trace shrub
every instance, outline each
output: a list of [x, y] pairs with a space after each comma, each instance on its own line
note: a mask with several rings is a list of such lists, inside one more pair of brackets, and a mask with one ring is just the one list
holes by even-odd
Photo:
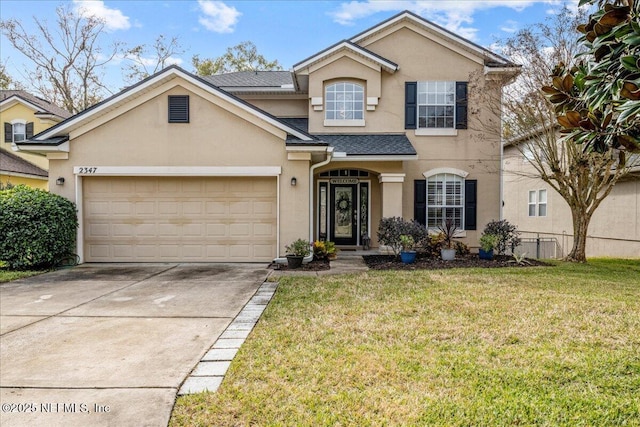
[[470, 254], [470, 250], [468, 246], [464, 243], [459, 241], [454, 241], [454, 246], [456, 253], [457, 256], [465, 256]]
[[286, 247], [285, 247], [287, 255], [307, 257], [311, 252], [311, 245], [309, 241], [302, 239], [298, 239]]
[[423, 247], [422, 253], [426, 254], [428, 256], [437, 258], [441, 256], [441, 249], [443, 248], [445, 239], [444, 235], [441, 233], [435, 233], [429, 235], [426, 243]]
[[495, 249], [498, 242], [498, 236], [494, 234], [487, 233], [487, 234], [483, 233], [480, 238], [479, 240], [481, 249], [486, 252], [493, 251], [491, 250]]
[[413, 238], [416, 248], [423, 248], [427, 243], [429, 238], [428, 233], [425, 227], [416, 221], [407, 221], [400, 217], [387, 217], [381, 219], [377, 233], [378, 240], [382, 245], [389, 246], [397, 257], [400, 253], [402, 249], [401, 235], [411, 236]]
[[493, 234], [497, 236], [497, 242], [495, 247], [498, 254], [505, 254], [507, 247], [509, 247], [513, 253], [513, 251], [520, 243], [519, 233], [516, 226], [511, 224], [506, 220], [493, 220], [486, 225], [483, 234]]
[[75, 256], [74, 252], [78, 222], [74, 204], [65, 198], [39, 189], [35, 189], [22, 185], [0, 191], [0, 253], [0, 259], [6, 262], [11, 269], [45, 268], [57, 265], [63, 261]]

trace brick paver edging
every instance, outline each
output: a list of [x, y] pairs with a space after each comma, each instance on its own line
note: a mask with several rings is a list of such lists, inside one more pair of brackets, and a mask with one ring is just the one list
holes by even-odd
[[178, 395], [192, 394], [206, 391], [215, 392], [221, 384], [233, 358], [256, 324], [276, 290], [278, 282], [264, 282], [253, 297], [249, 301], [237, 316], [219, 337], [207, 353], [203, 357], [181, 386]]

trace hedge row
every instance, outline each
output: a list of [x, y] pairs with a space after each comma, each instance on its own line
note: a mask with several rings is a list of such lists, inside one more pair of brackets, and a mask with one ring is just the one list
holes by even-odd
[[5, 261], [10, 269], [39, 269], [55, 266], [68, 259], [75, 259], [75, 250], [76, 232], [78, 224], [76, 208], [73, 203], [62, 197], [43, 190], [31, 188], [23, 185], [18, 186], [0, 191], [0, 261]]

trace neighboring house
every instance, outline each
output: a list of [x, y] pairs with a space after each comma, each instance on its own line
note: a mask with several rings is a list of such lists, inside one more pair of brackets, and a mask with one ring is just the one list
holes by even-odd
[[52, 191], [77, 202], [80, 219], [78, 253], [84, 261], [267, 261], [283, 255], [285, 246], [297, 238], [328, 239], [345, 248], [357, 248], [368, 235], [377, 248], [376, 232], [381, 217], [399, 216], [416, 219], [434, 230], [444, 218], [453, 217], [462, 230], [459, 238], [474, 247], [486, 222], [500, 217], [500, 182], [501, 152], [499, 103], [488, 104], [500, 97], [501, 87], [519, 73], [519, 67], [503, 58], [407, 11], [297, 63], [292, 71], [244, 72], [200, 78], [173, 65], [19, 145], [21, 150], [46, 154], [50, 161], [50, 183], [64, 179], [64, 185], [51, 185]]
[[[3, 126], [3, 137], [0, 146], [0, 180], [4, 185], [8, 182], [15, 185], [22, 184], [45, 189], [49, 187], [46, 179], [46, 172], [48, 168], [48, 160], [44, 155], [22, 151], [16, 152], [12, 144], [26, 140], [71, 116], [69, 112], [49, 102], [34, 96], [23, 90], [0, 90], [0, 120]], [[15, 156], [21, 158], [23, 162], [16, 161]], [[9, 156], [8, 152], [13, 152], [14, 156]], [[45, 174], [43, 182], [42, 170]], [[33, 167], [26, 164], [30, 163]]]
[[[504, 149], [504, 200], [503, 217], [520, 229], [523, 238], [532, 240], [539, 237], [552, 243], [556, 247], [555, 256], [561, 258], [570, 252], [573, 242], [573, 230], [571, 210], [565, 200], [553, 189], [540, 179], [531, 177], [534, 172], [529, 160], [526, 149], [522, 150], [512, 143], [506, 143]], [[586, 252], [588, 257], [640, 257], [640, 167], [632, 168], [631, 174], [616, 184], [609, 195], [596, 210], [589, 225]], [[529, 245], [531, 252], [535, 245]]]
[[11, 184], [16, 185], [24, 184], [34, 188], [48, 189], [48, 172], [43, 169], [11, 152], [0, 148], [0, 182], [3, 185]]

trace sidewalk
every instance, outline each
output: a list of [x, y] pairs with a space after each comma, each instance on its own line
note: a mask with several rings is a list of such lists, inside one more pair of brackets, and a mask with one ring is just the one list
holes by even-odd
[[[364, 262], [361, 255], [372, 254], [375, 252], [373, 251], [344, 251], [339, 254], [337, 259], [330, 262], [330, 270], [312, 271], [284, 270], [274, 270], [270, 277], [271, 278], [277, 278], [285, 276], [307, 276], [314, 277], [328, 275], [333, 275], [353, 273], [359, 273], [369, 271], [369, 269]], [[376, 250], [375, 254], [379, 253]]]

